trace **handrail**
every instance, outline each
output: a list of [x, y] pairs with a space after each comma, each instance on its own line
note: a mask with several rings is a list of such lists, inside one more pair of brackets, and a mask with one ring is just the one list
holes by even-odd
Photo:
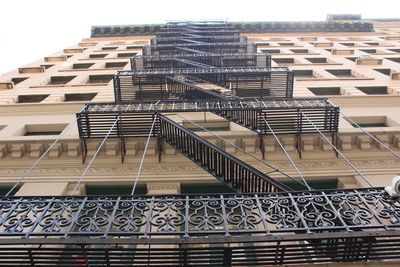
[[213, 144], [180, 125], [164, 115], [160, 115], [160, 135], [166, 142], [180, 151], [194, 162], [220, 180], [239, 192], [265, 192], [292, 191], [292, 189], [277, 181]]

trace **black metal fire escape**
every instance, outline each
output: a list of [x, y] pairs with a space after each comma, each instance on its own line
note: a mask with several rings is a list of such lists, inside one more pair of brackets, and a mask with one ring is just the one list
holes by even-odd
[[167, 113], [211, 112], [251, 130], [262, 136], [274, 134], [295, 134], [299, 144], [302, 134], [319, 132], [332, 135], [332, 143], [337, 143], [339, 109], [325, 99], [293, 98], [293, 73], [286, 68], [271, 68], [269, 55], [257, 53], [257, 47], [225, 21], [209, 22], [169, 22], [143, 50], [142, 55], [136, 56], [131, 61], [132, 71], [119, 71], [114, 80], [115, 102], [87, 104], [77, 116], [79, 135], [82, 141], [82, 155], [86, 157], [86, 140], [93, 138], [119, 138], [122, 149], [126, 138], [146, 137], [151, 131], [153, 137], [162, 139], [211, 174], [238, 192], [234, 194], [177, 195], [173, 196], [33, 197], [4, 197], [0, 203], [0, 238], [6, 246], [0, 246], [0, 266], [39, 266], [52, 264], [65, 266], [125, 266], [256, 266], [392, 259], [399, 259], [400, 251], [400, 203], [386, 194], [382, 188], [294, 192], [286, 186], [215, 145], [168, 117]]

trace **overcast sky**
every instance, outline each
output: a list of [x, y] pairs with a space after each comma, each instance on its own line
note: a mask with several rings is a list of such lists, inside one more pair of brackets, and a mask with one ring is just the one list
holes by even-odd
[[35, 60], [77, 43], [83, 38], [90, 36], [90, 26], [96, 25], [136, 24], [147, 23], [162, 23], [168, 20], [195, 19], [226, 19], [233, 21], [304, 21], [325, 20], [327, 13], [351, 13], [362, 14], [363, 18], [392, 18], [399, 17], [400, 1], [396, 0], [274, 0], [199, 0], [195, 1], [185, 0], [143, 0], [139, 1], [129, 0], [46, 0], [1, 0], [0, 31], [0, 74], [27, 64]]

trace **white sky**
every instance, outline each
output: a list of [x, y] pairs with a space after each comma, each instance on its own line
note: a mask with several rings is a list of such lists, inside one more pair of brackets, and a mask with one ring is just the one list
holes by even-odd
[[195, 19], [226, 19], [234, 21], [302, 21], [325, 20], [326, 14], [337, 13], [349, 13], [362, 14], [362, 18], [393, 18], [400, 17], [400, 0], [270, 0], [200, 0], [194, 1], [184, 0], [65, 0], [0, 0], [0, 74], [27, 64], [33, 61], [77, 43], [82, 39], [90, 36], [90, 26], [96, 25], [136, 24], [149, 23], [162, 23], [168, 20]]

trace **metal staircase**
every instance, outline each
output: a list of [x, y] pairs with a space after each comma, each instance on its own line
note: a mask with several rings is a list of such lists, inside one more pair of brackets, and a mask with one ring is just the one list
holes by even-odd
[[165, 141], [212, 175], [238, 192], [266, 192], [291, 191], [290, 188], [272, 178], [230, 154], [221, 148], [211, 143], [163, 115], [159, 115], [160, 121], [160, 135]]

